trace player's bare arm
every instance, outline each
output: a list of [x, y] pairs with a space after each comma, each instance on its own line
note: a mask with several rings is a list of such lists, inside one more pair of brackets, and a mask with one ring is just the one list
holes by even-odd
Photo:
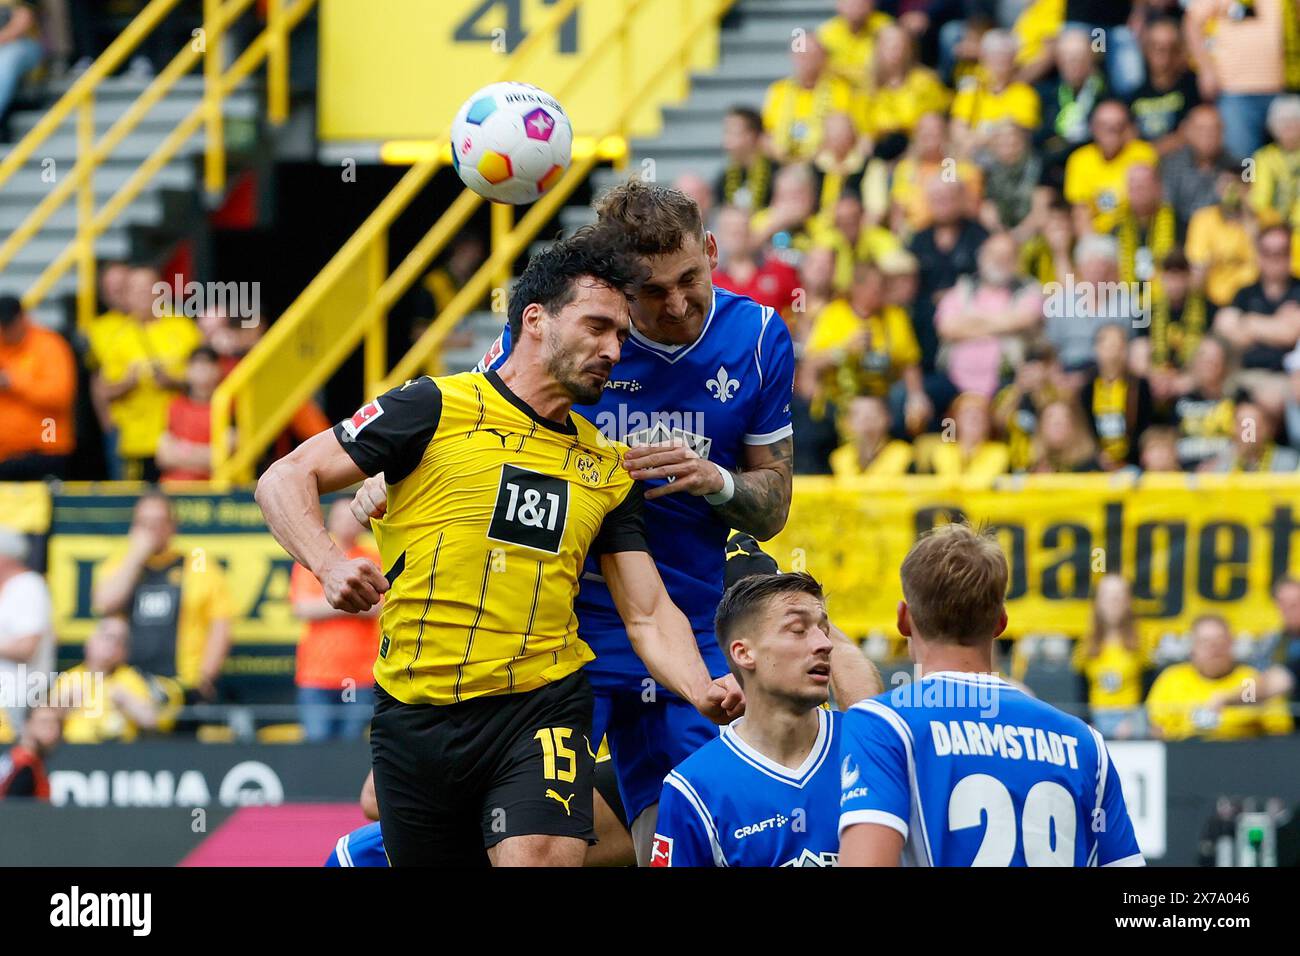
[[877, 667], [848, 636], [828, 619], [825, 623], [826, 631], [832, 643], [830, 681], [834, 700], [840, 710], [847, 710], [859, 701], [873, 697], [883, 692], [883, 682]]
[[743, 710], [743, 697], [731, 676], [713, 680], [700, 655], [696, 639], [687, 619], [668, 596], [655, 564], [646, 551], [628, 551], [601, 555], [601, 570], [626, 629], [630, 643], [655, 680], [690, 702], [703, 714], [717, 723], [727, 723]]
[[[734, 490], [729, 500], [714, 507], [719, 516], [733, 528], [750, 534], [759, 540], [767, 540], [779, 533], [787, 521], [792, 493], [792, 475], [793, 437], [788, 437], [766, 445], [744, 445], [743, 469], [730, 475]], [[641, 480], [673, 478], [670, 483], [650, 489], [644, 496], [648, 499], [683, 492], [698, 495], [716, 495], [724, 492], [727, 482], [718, 466], [701, 457], [682, 442], [631, 447], [625, 456], [625, 465], [634, 479]]]
[[858, 823], [845, 828], [841, 837], [838, 863], [842, 867], [899, 867], [904, 844], [903, 835], [891, 827], [873, 823]]
[[346, 452], [332, 430], [318, 434], [272, 465], [258, 481], [255, 496], [273, 535], [285, 550], [319, 579], [332, 607], [351, 612], [365, 611], [374, 606], [389, 586], [380, 569], [369, 559], [361, 558], [349, 560], [326, 532], [319, 496], [359, 482], [365, 475]]

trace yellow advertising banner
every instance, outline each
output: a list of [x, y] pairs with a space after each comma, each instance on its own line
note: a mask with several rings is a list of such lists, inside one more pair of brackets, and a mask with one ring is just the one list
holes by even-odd
[[717, 60], [717, 29], [699, 30], [690, 56], [669, 64], [665, 52], [676, 49], [702, 13], [698, 0], [584, 0], [550, 35], [540, 36], [516, 57], [516, 50], [555, 13], [558, 0], [322, 0], [320, 22], [319, 134], [324, 140], [433, 140], [445, 136], [456, 111], [469, 95], [486, 84], [507, 78], [539, 86], [562, 102], [578, 136], [603, 135], [610, 115], [636, 90], [669, 66], [632, 122], [633, 135], [651, 135], [659, 131], [658, 107], [687, 95], [687, 69], [707, 69]]
[[[1147, 636], [1184, 631], [1198, 613], [1221, 612], [1238, 631], [1260, 634], [1277, 626], [1270, 590], [1278, 576], [1300, 571], [1300, 476], [1170, 476], [1133, 479], [1102, 476], [1041, 476], [966, 484], [925, 477], [847, 482], [817, 478], [797, 478], [789, 522], [781, 534], [763, 546], [785, 570], [806, 569], [824, 582], [835, 622], [856, 637], [876, 632], [894, 638], [901, 562], [918, 535], [937, 524], [960, 517], [993, 529], [1010, 560], [1009, 634], [1058, 633], [1077, 635], [1087, 627], [1095, 581], [1105, 572], [1118, 572], [1130, 581]], [[235, 609], [235, 646], [245, 659], [232, 659], [232, 668], [286, 670], [300, 630], [287, 602], [292, 560], [271, 537], [249, 489], [223, 494], [178, 494], [173, 497], [180, 530], [178, 548], [223, 567]], [[136, 491], [105, 486], [55, 494], [48, 550], [48, 573], [60, 641], [80, 643], [92, 628], [91, 591], [98, 568], [124, 549]]]
[[[192, 560], [210, 562], [222, 569], [234, 610], [233, 651], [225, 672], [250, 676], [292, 675], [294, 649], [302, 625], [292, 617], [288, 597], [292, 560], [266, 530], [264, 519], [249, 489], [225, 494], [175, 494], [172, 499], [179, 530], [174, 546]], [[104, 562], [125, 553], [132, 511], [138, 491], [101, 486], [55, 495], [53, 522], [47, 550], [47, 577], [54, 607], [56, 630], [61, 643], [82, 643], [95, 624], [90, 602], [94, 580]]]
[[1271, 585], [1279, 576], [1300, 570], [1293, 544], [1300, 546], [1300, 476], [1152, 476], [1139, 478], [1098, 476], [1039, 476], [966, 484], [922, 477], [886, 481], [803, 478], [796, 480], [790, 517], [784, 532], [764, 546], [785, 570], [807, 569], [827, 588], [833, 619], [849, 633], [860, 636], [875, 632], [894, 638], [901, 562], [917, 536], [937, 524], [961, 517], [994, 530], [1009, 560], [1008, 634], [1047, 633], [1078, 635], [1087, 629], [1095, 580], [1106, 572], [1119, 572], [1132, 584], [1136, 607], [1148, 635], [1185, 630], [1196, 614], [1222, 613], [1237, 630], [1258, 634], [1277, 626], [1277, 614], [1270, 600]]
[[0, 524], [9, 529], [23, 533], [43, 535], [49, 530], [51, 515], [51, 497], [49, 486], [42, 482], [0, 482]]

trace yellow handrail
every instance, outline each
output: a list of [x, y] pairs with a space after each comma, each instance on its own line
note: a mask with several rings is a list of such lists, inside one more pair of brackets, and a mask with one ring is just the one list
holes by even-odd
[[[254, 0], [204, 0], [204, 23], [201, 36], [186, 44], [97, 142], [94, 137], [94, 103], [97, 84], [110, 74], [176, 5], [179, 0], [152, 0], [81, 78], [60, 99], [0, 163], [0, 185], [10, 178], [75, 109], [77, 113], [78, 159], [71, 172], [57, 183], [0, 246], [0, 271], [7, 266], [19, 250], [38, 233], [75, 190], [77, 195], [78, 233], [22, 296], [25, 306], [34, 307], [74, 262], [78, 265], [77, 313], [79, 325], [92, 317], [95, 301], [95, 240], [140, 193], [155, 174], [173, 158], [204, 121], [208, 125], [205, 152], [205, 186], [213, 194], [224, 187], [225, 165], [222, 108], [225, 98], [264, 61], [268, 61], [268, 114], [272, 122], [282, 122], [287, 112], [287, 35], [315, 4], [317, 0], [300, 0], [287, 10], [280, 1], [268, 4], [268, 25], [228, 70], [222, 72], [219, 59], [220, 41], [228, 27], [251, 6]], [[120, 143], [203, 56], [205, 87], [202, 102], [174, 128], [97, 213], [94, 208], [93, 173]]]
[[[392, 302], [382, 303], [383, 312], [369, 308], [337, 333], [323, 353], [315, 355], [312, 370], [289, 385], [287, 393], [262, 410], [250, 388], [255, 379], [274, 365], [280, 350], [292, 346], [294, 335], [311, 321], [335, 290], [365, 264], [367, 268], [367, 302], [378, 307], [381, 284], [371, 265], [377, 258], [376, 243], [386, 243], [387, 230], [442, 166], [436, 155], [413, 165], [386, 197], [220, 385], [212, 398], [212, 435], [226, 435], [235, 421], [241, 431], [236, 449], [229, 449], [224, 441], [213, 443], [213, 481], [227, 481], [250, 477], [255, 460], [366, 335], [369, 315], [385, 315]], [[500, 82], [518, 74], [526, 61], [545, 46], [583, 0], [561, 0], [513, 51], [497, 78]], [[483, 200], [467, 189], [446, 212], [417, 248], [427, 250], [430, 262], [470, 218]], [[377, 383], [382, 370], [377, 352], [386, 337], [375, 332], [367, 337], [363, 363], [367, 376], [367, 392]]]
[[[434, 354], [457, 324], [488, 291], [495, 270], [508, 268], [547, 221], [554, 210], [584, 179], [596, 161], [595, 155], [573, 165], [563, 178], [534, 206], [509, 235], [503, 250], [494, 249], [492, 255], [436, 318], [376, 390], [386, 390], [413, 376]], [[626, 96], [622, 107], [608, 124], [602, 136], [615, 135], [624, 129], [637, 110], [642, 108], [644, 97], [671, 70], [681, 65], [676, 59], [685, 56], [697, 39], [696, 32], [725, 13], [735, 0], [715, 0], [706, 10], [705, 14], [684, 32], [685, 39], [672, 51], [658, 71], [643, 82], [642, 86]], [[551, 208], [535, 218], [533, 214], [553, 198]], [[621, 40], [626, 43], [628, 38], [624, 30]]]
[[[576, 157], [568, 172], [510, 229], [511, 209], [495, 213], [492, 254], [391, 372], [381, 380], [375, 376], [383, 361], [370, 343], [384, 340], [387, 311], [423, 272], [483, 201], [465, 189], [386, 280], [378, 283], [373, 269], [362, 270], [362, 264], [374, 262], [376, 245], [385, 238], [390, 225], [428, 181], [440, 163], [435, 157], [415, 164], [364, 223], [217, 390], [212, 400], [213, 435], [225, 435], [237, 423], [238, 440], [234, 449], [219, 441], [213, 444], [213, 480], [224, 483], [251, 479], [254, 463], [300, 408], [365, 337], [365, 391], [369, 396], [409, 376], [438, 349], [452, 329], [486, 293], [496, 277], [507, 276], [517, 257], [600, 159], [598, 150]], [[688, 70], [691, 48], [699, 43], [700, 30], [719, 19], [735, 0], [714, 0], [691, 26], [654, 74], [631, 94], [624, 88], [624, 103], [594, 142], [625, 132], [630, 118], [646, 106], [646, 98], [673, 69]], [[549, 91], [562, 101], [573, 84], [594, 75], [587, 66], [611, 47], [623, 49], [625, 64], [632, 40], [626, 24], [645, 0], [628, 0], [614, 33], [619, 43], [598, 43], [561, 89]], [[315, 349], [300, 332], [314, 327], [317, 339], [326, 339], [321, 351], [311, 353], [311, 364], [290, 382], [278, 381], [279, 391], [260, 388], [288, 348]], [[575, 0], [565, 0], [516, 50], [501, 79], [519, 76], [520, 54], [548, 39], [579, 5]], [[319, 307], [338, 290], [359, 298], [354, 315], [342, 318]]]

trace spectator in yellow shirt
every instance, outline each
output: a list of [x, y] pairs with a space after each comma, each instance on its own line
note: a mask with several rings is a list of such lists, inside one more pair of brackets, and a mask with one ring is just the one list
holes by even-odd
[[1032, 0], [1020, 12], [1013, 24], [1012, 30], [1019, 43], [1016, 59], [1019, 79], [1033, 85], [1048, 75], [1054, 67], [1054, 41], [1062, 31], [1065, 21], [1066, 0]]
[[1120, 574], [1108, 573], [1097, 581], [1089, 630], [1075, 645], [1074, 666], [1086, 683], [1090, 722], [1107, 738], [1126, 739], [1146, 737], [1146, 718], [1142, 706], [1143, 676], [1148, 664], [1140, 644], [1130, 585]]
[[980, 40], [980, 71], [977, 77], [960, 82], [951, 110], [954, 142], [964, 155], [969, 156], [984, 148], [997, 124], [1008, 120], [1030, 130], [1035, 130], [1041, 122], [1041, 108], [1038, 94], [1028, 84], [1015, 80], [1018, 40], [1004, 30], [989, 30]]
[[1264, 673], [1234, 660], [1232, 635], [1225, 618], [1211, 614], [1198, 617], [1192, 626], [1192, 647], [1189, 661], [1169, 666], [1158, 676], [1147, 697], [1147, 713], [1154, 732], [1166, 741], [1196, 738], [1208, 740], [1233, 740], [1271, 734], [1290, 734], [1293, 729], [1293, 721], [1285, 697], [1290, 688], [1284, 681], [1275, 679], [1275, 670]]
[[913, 447], [909, 442], [890, 438], [891, 420], [889, 410], [885, 400], [879, 396], [861, 395], [851, 399], [845, 419], [846, 442], [830, 454], [830, 463], [833, 474], [838, 479], [849, 479], [867, 475], [874, 476], [900, 476], [907, 472], [913, 460]]
[[874, 52], [880, 32], [894, 21], [888, 14], [876, 10], [875, 0], [837, 0], [836, 7], [837, 15], [821, 25], [816, 32], [816, 37], [827, 51], [830, 71], [856, 87], [862, 86], [872, 65]]
[[[1267, 127], [1274, 140], [1254, 153], [1255, 181], [1250, 191], [1250, 202], [1262, 227], [1281, 224], [1293, 229], [1300, 228], [1300, 96], [1290, 95], [1274, 99], [1268, 108]], [[1300, 274], [1300, 243], [1296, 243], [1293, 249], [1291, 268], [1293, 273]]]
[[833, 209], [830, 224], [837, 255], [836, 275], [840, 286], [846, 288], [851, 284], [854, 266], [859, 262], [869, 262], [879, 264], [888, 257], [903, 250], [895, 235], [886, 228], [867, 221], [861, 197], [852, 193], [846, 193], [839, 198]]
[[1216, 307], [1230, 306], [1239, 291], [1253, 284], [1260, 276], [1253, 233], [1255, 229], [1239, 167], [1229, 162], [1221, 166], [1215, 181], [1215, 190], [1219, 200], [1216, 204], [1202, 207], [1193, 214], [1188, 225], [1184, 251], [1192, 267], [1193, 287], [1204, 290], [1208, 299]]
[[928, 112], [945, 113], [951, 103], [952, 93], [933, 71], [917, 63], [914, 43], [910, 35], [900, 27], [891, 25], [883, 28], [879, 33], [867, 91], [865, 119], [867, 131], [877, 142], [890, 134], [904, 138], [910, 136], [920, 118]]
[[863, 102], [849, 82], [828, 72], [826, 51], [815, 38], [808, 37], [803, 48], [792, 52], [792, 75], [771, 83], [766, 93], [762, 113], [764, 129], [768, 136], [768, 148], [773, 159], [780, 164], [810, 160], [821, 149], [825, 118], [832, 112], [841, 112], [853, 116], [855, 128], [861, 133]]
[[963, 186], [965, 216], [974, 218], [978, 213], [983, 191], [982, 174], [976, 165], [954, 158], [947, 137], [948, 123], [940, 113], [928, 113], [921, 117], [916, 126], [910, 150], [895, 167], [890, 193], [891, 213], [891, 226], [896, 235], [907, 236], [928, 228], [933, 220], [929, 202], [927, 184], [937, 177], [954, 179]]
[[941, 432], [917, 436], [915, 450], [918, 472], [950, 478], [991, 479], [1009, 472], [1010, 456], [1008, 444], [994, 439], [992, 433], [991, 402], [987, 396], [973, 391], [959, 394], [951, 404]]
[[126, 663], [130, 634], [125, 616], [113, 615], [101, 619], [86, 641], [84, 662], [60, 674], [54, 700], [73, 703], [65, 712], [63, 736], [67, 743], [132, 742], [143, 732], [167, 732], [172, 728], [180, 701], [179, 689], [169, 682], [145, 674]]
[[98, 371], [94, 389], [106, 403], [116, 439], [116, 461], [109, 463], [115, 479], [155, 481], [159, 473], [154, 459], [159, 439], [166, 428], [168, 409], [173, 398], [184, 390], [186, 366], [189, 355], [203, 341], [197, 324], [190, 318], [161, 311], [158, 302], [159, 273], [150, 267], [132, 269], [126, 293], [130, 311], [129, 319], [104, 330], [104, 335], [94, 344]]
[[1107, 100], [1096, 106], [1090, 120], [1093, 142], [1080, 147], [1070, 154], [1065, 166], [1064, 197], [1074, 206], [1076, 231], [1082, 236], [1090, 232], [1109, 233], [1117, 223], [1120, 209], [1127, 199], [1127, 180], [1129, 169], [1136, 165], [1157, 166], [1159, 158], [1153, 146], [1136, 138], [1128, 108], [1118, 100]]
[[789, 260], [819, 244], [837, 245], [837, 241], [826, 219], [817, 215], [816, 175], [808, 164], [797, 164], [783, 167], [774, 180], [771, 205], [752, 215], [751, 224], [757, 246], [770, 245], [777, 256]]
[[884, 397], [897, 382], [906, 392], [905, 418], [911, 432], [919, 432], [929, 420], [933, 411], [923, 387], [920, 365], [920, 349], [909, 317], [903, 309], [885, 304], [883, 278], [877, 266], [862, 263], [855, 268], [853, 286], [847, 300], [835, 300], [817, 316], [807, 342], [805, 360], [813, 374], [820, 377], [826, 397], [843, 409], [854, 395], [865, 394]]

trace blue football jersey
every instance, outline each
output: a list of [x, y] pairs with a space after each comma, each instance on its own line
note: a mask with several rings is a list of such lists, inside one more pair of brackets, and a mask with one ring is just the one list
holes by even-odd
[[938, 671], [854, 706], [845, 718], [840, 767], [840, 829], [865, 822], [892, 827], [904, 836], [903, 865], [936, 866], [1079, 866], [1144, 865], [1116, 774], [1100, 734], [1081, 720], [1036, 699], [995, 675]]
[[[595, 424], [607, 438], [636, 445], [681, 439], [703, 457], [733, 472], [742, 464], [744, 446], [768, 444], [790, 436], [794, 359], [791, 337], [780, 315], [748, 298], [715, 287], [712, 307], [696, 342], [678, 348], [653, 342], [633, 329], [597, 403], [575, 407], [575, 411]], [[645, 501], [645, 520], [650, 548], [670, 597], [688, 618], [698, 638], [702, 656], [715, 677], [728, 671], [713, 635], [713, 617], [722, 594], [728, 526], [702, 497], [681, 493]], [[633, 651], [595, 559], [585, 567], [576, 608], [580, 634], [598, 656], [586, 669], [594, 688], [641, 690], [646, 670]], [[479, 369], [498, 368], [511, 351], [508, 326], [480, 363]], [[662, 484], [663, 480], [646, 481], [647, 488]]]
[[743, 717], [723, 729], [720, 737], [705, 745], [666, 776], [660, 801], [650, 866], [727, 866], [734, 867], [831, 866], [836, 864], [838, 848], [837, 817], [834, 809], [839, 791], [838, 756], [842, 714], [818, 708], [819, 730], [816, 742], [802, 766], [793, 770], [775, 763], [745, 743], [734, 730]]
[[340, 837], [324, 865], [328, 867], [388, 867], [389, 863], [384, 846], [379, 823], [373, 822]]

